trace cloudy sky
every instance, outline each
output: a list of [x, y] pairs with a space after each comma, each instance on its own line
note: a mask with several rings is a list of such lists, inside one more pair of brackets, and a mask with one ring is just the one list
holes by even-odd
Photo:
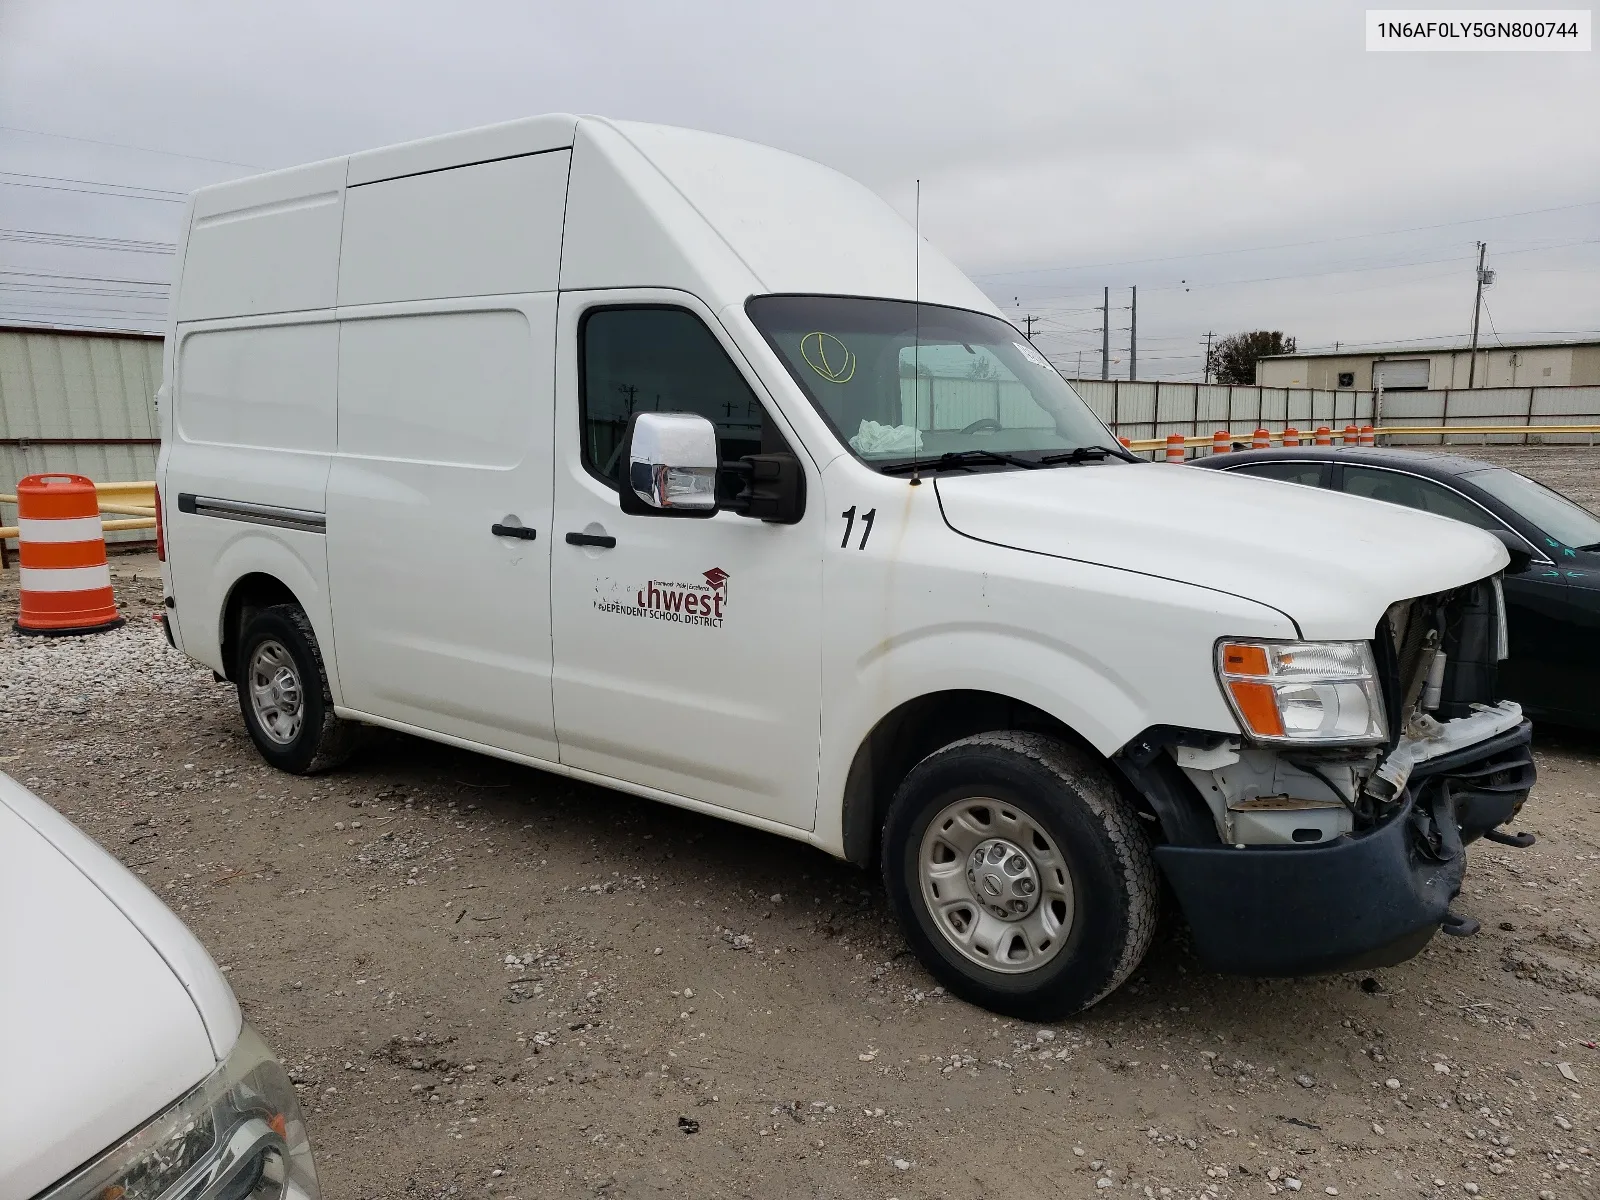
[[1464, 338], [1470, 322], [1475, 241], [1486, 240], [1498, 279], [1489, 292], [1485, 340], [1600, 333], [1600, 63], [1593, 54], [1368, 54], [1361, 7], [1339, 3], [874, 3], [580, 3], [454, 1], [216, 3], [212, 0], [0, 0], [0, 321], [159, 329], [182, 193], [209, 181], [548, 110], [586, 112], [692, 126], [771, 143], [853, 174], [909, 215], [914, 179], [922, 178], [924, 231], [1008, 311], [1037, 316], [1036, 341], [1070, 374], [1099, 375], [1101, 287], [1112, 287], [1112, 375], [1127, 374], [1128, 286], [1139, 286], [1140, 377], [1198, 378], [1205, 331], [1280, 328], [1309, 346]]

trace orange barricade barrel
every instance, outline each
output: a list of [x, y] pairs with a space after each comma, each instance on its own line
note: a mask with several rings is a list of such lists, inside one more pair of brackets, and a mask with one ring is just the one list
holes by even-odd
[[1314, 444], [1320, 446], [1329, 446], [1333, 445], [1330, 428], [1326, 426], [1319, 426], [1316, 431]]
[[1286, 447], [1298, 447], [1300, 444], [1300, 432], [1294, 427], [1287, 427], [1284, 432], [1283, 436], [1282, 445]]
[[1271, 439], [1270, 432], [1264, 428], [1257, 428], [1254, 432], [1252, 443], [1252, 449], [1263, 449], [1270, 448], [1271, 444]]
[[24, 635], [71, 635], [106, 631], [123, 625], [113, 595], [95, 484], [86, 477], [70, 474], [42, 474], [25, 477], [17, 485], [20, 609], [14, 628]]
[[1360, 427], [1359, 436], [1359, 444], [1362, 446], [1375, 446], [1375, 431], [1373, 425], [1364, 425]]
[[1182, 434], [1171, 434], [1167, 436], [1165, 456], [1167, 462], [1183, 463], [1185, 459], [1185, 440]]
[[1342, 441], [1344, 445], [1355, 445], [1359, 444], [1360, 434], [1358, 427], [1353, 424], [1349, 424], [1344, 428]]
[[1125, 448], [1131, 448], [1131, 439], [1125, 436], [1119, 436], [1118, 439], [1119, 443]]
[[1216, 430], [1213, 436], [1213, 453], [1219, 454], [1231, 452], [1231, 434], [1225, 430]]

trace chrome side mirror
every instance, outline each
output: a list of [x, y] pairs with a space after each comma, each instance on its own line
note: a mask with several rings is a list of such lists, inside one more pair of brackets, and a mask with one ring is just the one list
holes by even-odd
[[633, 414], [628, 427], [623, 455], [627, 470], [621, 497], [624, 512], [708, 517], [717, 511], [716, 489], [719, 461], [716, 430], [710, 421], [698, 414], [645, 412]]

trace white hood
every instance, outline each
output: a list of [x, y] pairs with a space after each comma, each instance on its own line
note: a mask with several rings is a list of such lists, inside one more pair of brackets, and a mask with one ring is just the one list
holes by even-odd
[[0, 773], [0, 1020], [4, 1049], [4, 1083], [0, 1095], [0, 1193], [31, 1196], [134, 1131], [208, 1075], [237, 1039], [241, 1017], [231, 990], [196, 939], [135, 876], [42, 801]]
[[946, 521], [959, 534], [1016, 549], [1114, 567], [1228, 593], [1266, 604], [1292, 618], [1305, 638], [1368, 639], [1389, 604], [1481, 579], [1503, 568], [1510, 558], [1499, 540], [1459, 522], [1405, 508], [1300, 485], [1169, 466], [1108, 463], [1035, 470], [1000, 470], [938, 476], [936, 486]]

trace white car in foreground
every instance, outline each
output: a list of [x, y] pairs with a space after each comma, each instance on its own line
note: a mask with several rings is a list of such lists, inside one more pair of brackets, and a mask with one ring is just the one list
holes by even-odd
[[319, 1200], [320, 1190], [296, 1093], [281, 1065], [248, 1025], [227, 982], [194, 935], [141, 881], [61, 815], [6, 775], [0, 773], [0, 1200]]

